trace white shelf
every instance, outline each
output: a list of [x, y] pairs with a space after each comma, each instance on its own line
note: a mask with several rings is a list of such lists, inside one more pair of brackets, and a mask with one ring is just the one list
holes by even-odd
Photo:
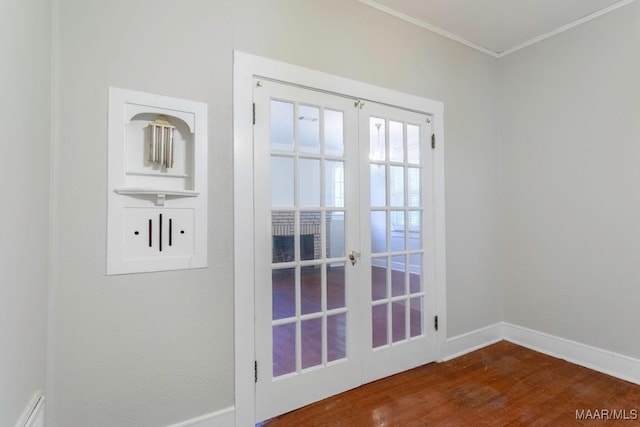
[[[207, 267], [207, 104], [111, 87], [109, 91], [108, 148], [108, 184], [107, 275], [199, 268]], [[174, 163], [171, 168], [151, 164], [148, 160], [149, 126], [159, 120], [169, 123], [174, 129], [173, 139]]]
[[158, 206], [164, 206], [167, 197], [197, 197], [200, 193], [199, 191], [185, 190], [171, 190], [163, 189], [126, 187], [114, 188], [115, 192], [121, 195], [138, 196], [155, 196], [156, 198], [155, 204]]
[[169, 190], [163, 189], [143, 188], [121, 187], [114, 190], [116, 193], [126, 195], [161, 195], [179, 197], [197, 197], [201, 192], [189, 190]]
[[162, 177], [177, 178], [190, 178], [191, 176], [187, 174], [183, 174], [167, 172], [155, 171], [139, 171], [131, 170], [126, 172], [127, 175], [146, 176]]

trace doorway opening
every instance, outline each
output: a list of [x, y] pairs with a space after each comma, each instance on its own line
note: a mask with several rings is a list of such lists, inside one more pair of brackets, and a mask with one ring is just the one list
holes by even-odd
[[[262, 58], [236, 52], [234, 78], [235, 216], [236, 396], [237, 423], [253, 423], [396, 372], [439, 359], [439, 349], [446, 341], [446, 320], [436, 332], [430, 319], [436, 315], [445, 320], [443, 148], [431, 149], [432, 135], [442, 132], [442, 104]], [[239, 106], [247, 100], [252, 109]], [[253, 366], [253, 373], [240, 367]]]

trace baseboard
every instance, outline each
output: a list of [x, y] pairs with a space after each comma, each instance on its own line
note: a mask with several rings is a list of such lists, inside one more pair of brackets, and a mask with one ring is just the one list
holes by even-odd
[[[447, 361], [477, 350], [503, 340], [511, 342], [544, 354], [563, 359], [575, 364], [619, 378], [633, 383], [640, 384], [640, 359], [633, 358], [559, 337], [504, 322], [500, 322], [454, 337], [447, 339], [447, 350], [442, 361]], [[231, 407], [169, 426], [170, 427], [231, 427], [235, 425], [235, 407]], [[43, 427], [43, 424], [25, 424], [25, 427]]]
[[170, 427], [231, 427], [235, 426], [235, 407], [232, 406], [218, 411], [207, 414], [169, 426]]
[[640, 385], [640, 359], [634, 358], [584, 344], [508, 323], [503, 323], [502, 328], [503, 339], [508, 341], [554, 357], [560, 358], [581, 366], [613, 376]]
[[45, 397], [39, 392], [34, 395], [34, 396], [16, 425], [16, 427], [45, 427]]
[[495, 343], [502, 340], [502, 323], [501, 322], [482, 328], [454, 337], [447, 339], [447, 350], [442, 360], [447, 361]]
[[640, 385], [640, 359], [634, 358], [567, 339], [504, 322], [500, 322], [495, 324], [451, 338], [447, 339], [447, 350], [442, 360], [448, 361], [502, 340], [508, 341], [553, 357], [559, 358], [584, 367]]

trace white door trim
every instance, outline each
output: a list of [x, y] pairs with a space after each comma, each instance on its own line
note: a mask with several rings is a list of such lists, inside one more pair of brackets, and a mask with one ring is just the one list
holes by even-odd
[[435, 257], [436, 308], [439, 318], [439, 328], [436, 341], [436, 359], [441, 360], [446, 350], [446, 270], [444, 180], [444, 143], [443, 104], [439, 102], [276, 61], [241, 52], [234, 51], [234, 105], [233, 109], [234, 131], [234, 237], [235, 391], [236, 426], [255, 425], [255, 395], [253, 366], [255, 358], [254, 337], [254, 215], [253, 196], [254, 192], [253, 137], [253, 77], [267, 78], [365, 100], [372, 100], [376, 102], [429, 114], [433, 116], [433, 127], [437, 140], [434, 158]]

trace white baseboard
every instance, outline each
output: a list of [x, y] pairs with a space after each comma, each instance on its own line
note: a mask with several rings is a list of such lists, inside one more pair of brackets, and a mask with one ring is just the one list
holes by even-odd
[[447, 350], [442, 360], [447, 361], [495, 343], [502, 340], [502, 323], [501, 322], [482, 328], [454, 337], [447, 339]]
[[[640, 359], [633, 358], [552, 335], [504, 322], [500, 322], [454, 337], [447, 339], [447, 350], [442, 361], [448, 361], [503, 340], [519, 345], [550, 356], [566, 360], [572, 363], [634, 383], [640, 384]], [[231, 407], [169, 426], [170, 427], [231, 427], [235, 425], [235, 407]], [[27, 427], [44, 427], [44, 424], [23, 424]]]
[[613, 376], [640, 385], [640, 359], [634, 358], [559, 337], [503, 322], [502, 331], [503, 339], [508, 341], [554, 357], [560, 358], [581, 366]]
[[188, 420], [174, 424], [168, 427], [231, 427], [235, 426], [235, 407], [232, 406], [218, 411], [207, 414]]
[[567, 339], [504, 322], [500, 322], [495, 324], [451, 338], [447, 339], [447, 350], [442, 361], [447, 361], [487, 346], [502, 340], [508, 341], [550, 356], [566, 360], [572, 363], [640, 385], [640, 359], [634, 358]]
[[[550, 356], [566, 360], [572, 363], [634, 383], [640, 384], [640, 359], [633, 358], [541, 332], [503, 322], [499, 322], [455, 337], [447, 339], [447, 350], [442, 361], [448, 361], [503, 340], [519, 345]], [[235, 407], [231, 407], [169, 426], [170, 427], [231, 427], [235, 425]], [[25, 427], [43, 427], [43, 424], [25, 424]]]
[[38, 391], [34, 396], [16, 425], [16, 427], [45, 427], [45, 397]]

